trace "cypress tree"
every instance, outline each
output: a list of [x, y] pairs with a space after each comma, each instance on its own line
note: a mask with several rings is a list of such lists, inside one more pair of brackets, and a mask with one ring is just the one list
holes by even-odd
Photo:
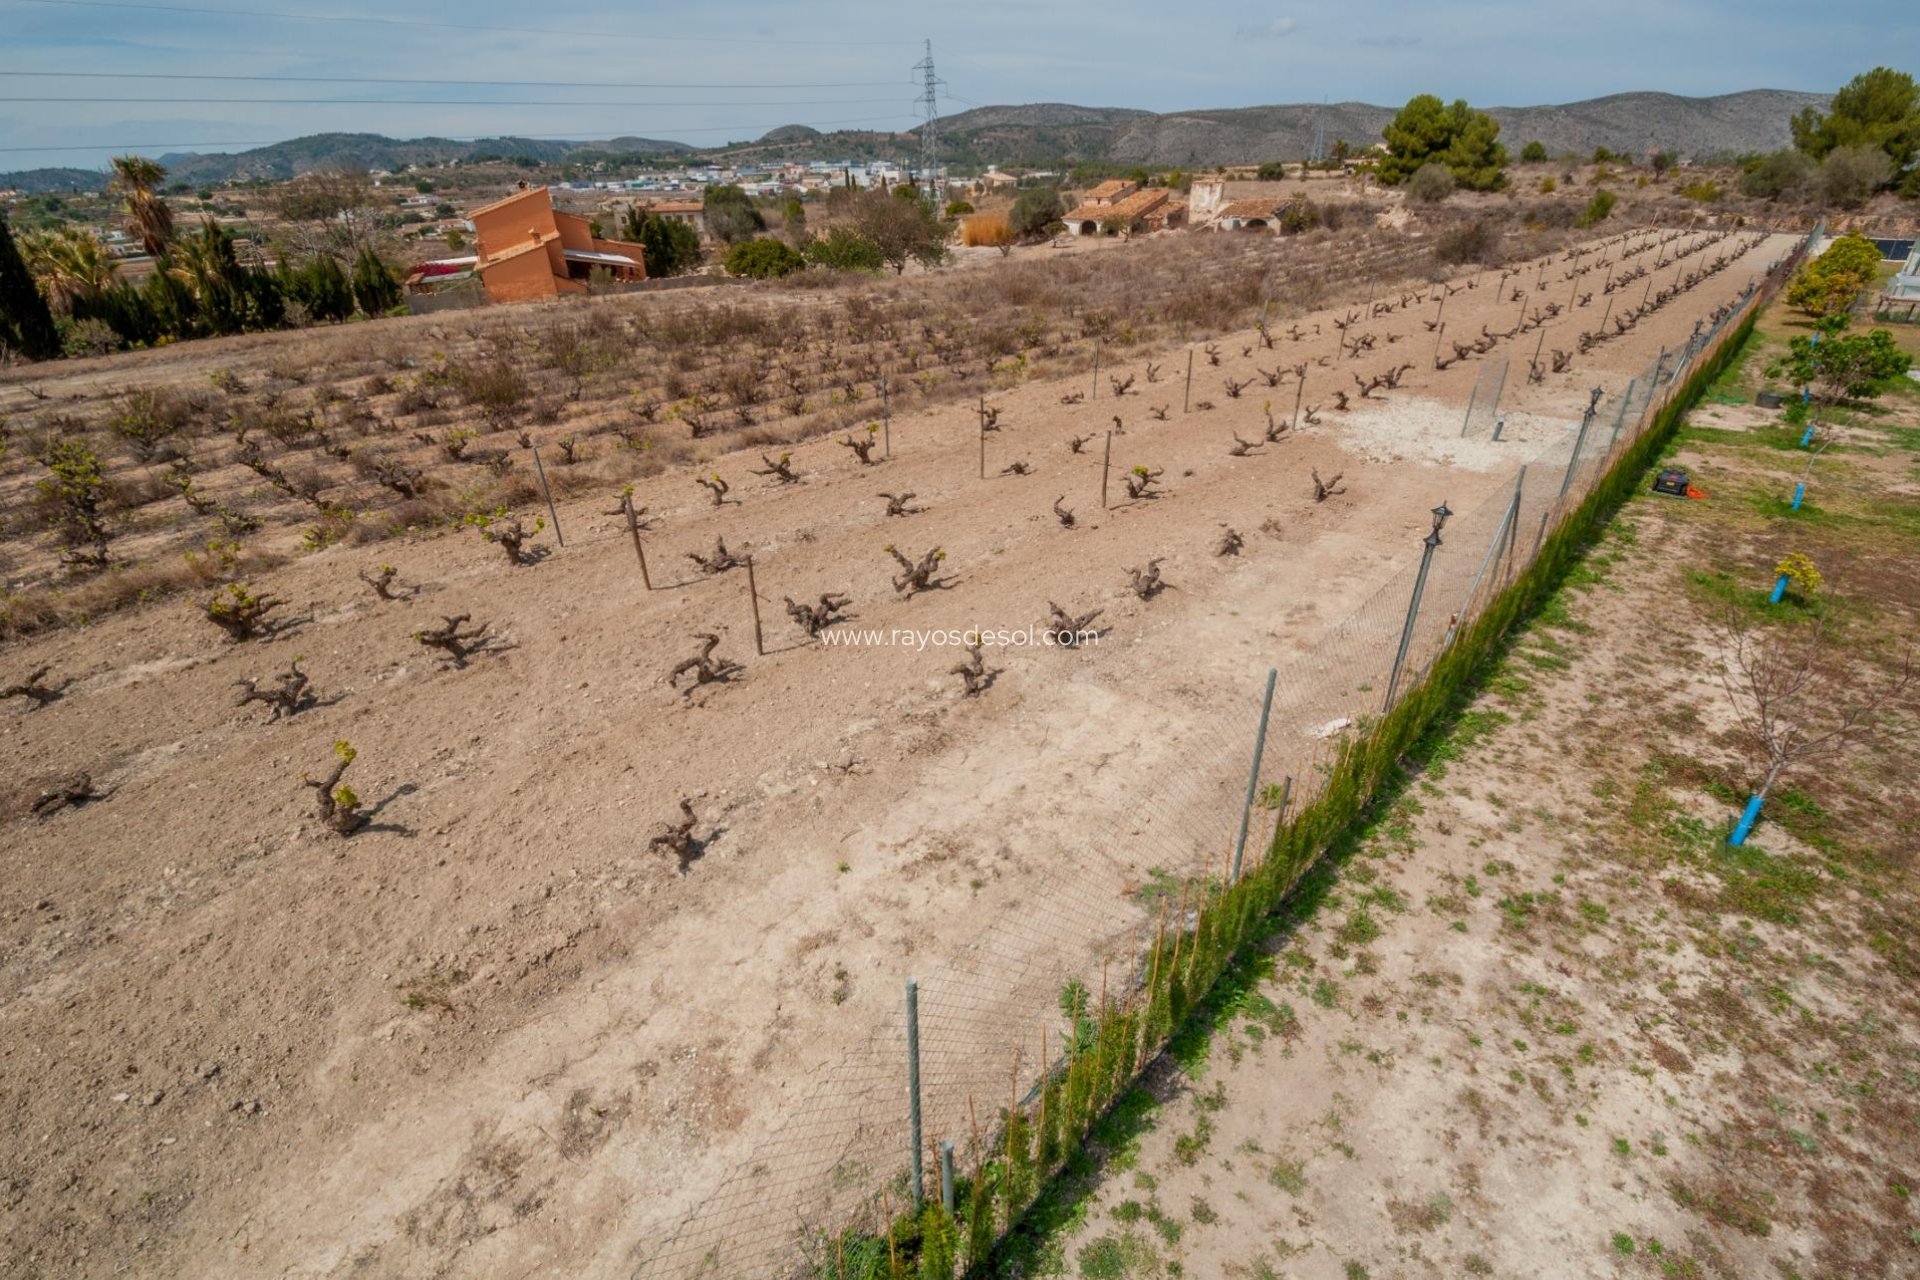
[[60, 354], [60, 341], [47, 301], [40, 292], [20, 253], [4, 214], [0, 214], [0, 340], [32, 360], [48, 359]]
[[391, 270], [369, 245], [361, 250], [355, 261], [351, 282], [353, 293], [361, 311], [370, 318], [384, 315], [401, 302], [401, 289]]
[[193, 337], [197, 328], [198, 308], [192, 293], [175, 275], [171, 258], [155, 259], [154, 268], [142, 288], [143, 301], [151, 317], [157, 337], [172, 340]]

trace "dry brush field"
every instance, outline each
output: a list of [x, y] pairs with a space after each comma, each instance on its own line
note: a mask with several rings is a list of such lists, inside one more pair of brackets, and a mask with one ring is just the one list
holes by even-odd
[[[1305, 649], [1414, 554], [1436, 500], [1464, 507], [1508, 486], [1511, 468], [1577, 420], [1589, 385], [1622, 383], [1730, 301], [1790, 240], [1709, 229], [1644, 231], [1582, 246], [1508, 232], [1511, 264], [1429, 280], [1423, 243], [1373, 229], [1285, 240], [1192, 237], [858, 288], [664, 295], [223, 341], [8, 376], [6, 628], [0, 684], [35, 683], [58, 697], [8, 700], [0, 858], [0, 1252], [7, 1275], [316, 1275], [625, 1274], [780, 1122], [783, 1104], [896, 1003], [905, 971], [955, 953], [1110, 836], [1126, 892], [1191, 862], [1235, 813], [1263, 668]], [[1021, 627], [1098, 610], [1099, 644], [1077, 650], [987, 649], [992, 683], [967, 697], [959, 649], [825, 646], [786, 607], [846, 596], [844, 629]], [[70, 585], [36, 485], [48, 432], [88, 441], [105, 460], [108, 571]], [[1458, 438], [1482, 352], [1453, 353], [1455, 339], [1511, 355], [1505, 441]], [[254, 638], [232, 642], [202, 606], [224, 582], [279, 599]], [[343, 741], [364, 828], [343, 839], [314, 813]], [[540, 444], [567, 545], [540, 530], [513, 555], [499, 534], [542, 513], [524, 442]], [[416, 638], [462, 616], [487, 633], [457, 662]], [[299, 662], [293, 714], [235, 698], [239, 680], [265, 689]], [[887, 373], [893, 457], [856, 457]], [[753, 558], [767, 653], [757, 654], [745, 575], [714, 544]], [[655, 589], [643, 587], [620, 498], [631, 484]], [[92, 796], [30, 812], [48, 785], [85, 773]], [[944, 581], [912, 592], [889, 547]], [[1101, 448], [1114, 427], [1110, 510], [1101, 505]], [[695, 816], [686, 841], [670, 838], [684, 797]], [[1191, 411], [1182, 411], [1187, 340], [1195, 357]], [[1157, 559], [1166, 589], [1132, 589]], [[481, 532], [448, 522], [506, 510]]]

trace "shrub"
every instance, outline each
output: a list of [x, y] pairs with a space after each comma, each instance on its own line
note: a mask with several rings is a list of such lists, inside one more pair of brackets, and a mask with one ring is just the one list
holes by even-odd
[[1829, 153], [1821, 164], [1818, 176], [1821, 195], [1828, 204], [1844, 209], [1859, 209], [1892, 175], [1892, 164], [1884, 151], [1864, 146], [1839, 147]]
[[63, 317], [55, 323], [60, 335], [62, 354], [71, 357], [85, 357], [102, 355], [118, 349], [122, 344], [119, 334], [105, 321], [91, 317], [75, 320]]
[[878, 246], [849, 227], [834, 227], [826, 235], [813, 237], [803, 246], [802, 255], [809, 263], [834, 270], [877, 272], [884, 266], [884, 258]]
[[690, 226], [678, 220], [664, 217], [638, 206], [629, 209], [620, 227], [622, 237], [629, 242], [642, 245], [646, 273], [651, 279], [687, 274], [700, 263], [701, 253], [698, 233]]
[[1288, 202], [1280, 211], [1279, 228], [1283, 234], [1294, 235], [1311, 229], [1321, 222], [1320, 212], [1310, 199], [1302, 196]]
[[1862, 290], [1875, 278], [1880, 258], [1879, 250], [1872, 242], [1857, 234], [1838, 238], [1818, 258], [1802, 267], [1788, 287], [1786, 297], [1789, 304], [1816, 318], [1848, 310]]
[[1484, 220], [1477, 219], [1451, 229], [1438, 237], [1433, 250], [1436, 261], [1448, 265], [1457, 265], [1469, 262], [1486, 262], [1493, 256], [1500, 237], [1497, 229]]
[[765, 220], [748, 195], [737, 185], [723, 184], [708, 187], [703, 194], [704, 215], [709, 231], [718, 238], [730, 244], [746, 242], [765, 229]]
[[1255, 175], [1259, 181], [1281, 181], [1287, 178], [1287, 164], [1282, 161], [1272, 161], [1259, 164]]
[[1406, 188], [1409, 199], [1423, 203], [1438, 203], [1448, 198], [1455, 190], [1455, 180], [1450, 170], [1441, 163], [1430, 161], [1420, 166], [1407, 181]]
[[989, 247], [998, 248], [1005, 252], [1010, 251], [1017, 238], [1010, 220], [1007, 215], [999, 213], [985, 213], [967, 217], [961, 224], [961, 237], [963, 245], [970, 247]]
[[974, 207], [971, 203], [963, 199], [949, 201], [945, 208], [945, 216], [950, 219], [957, 219], [975, 212]]
[[1704, 203], [1718, 202], [1722, 193], [1718, 184], [1710, 180], [1700, 180], [1689, 184], [1682, 188], [1680, 193], [1683, 197]]
[[735, 244], [725, 258], [725, 268], [730, 275], [759, 279], [783, 277], [802, 268], [806, 261], [800, 253], [781, 241], [772, 238], [760, 237]]
[[1065, 211], [1059, 191], [1052, 187], [1036, 187], [1021, 192], [1008, 215], [1009, 222], [1016, 234], [1025, 238], [1038, 237], [1049, 233], [1054, 226], [1060, 223]]
[[1811, 600], [1819, 591], [1823, 583], [1823, 577], [1810, 558], [1798, 551], [1786, 555], [1775, 565], [1775, 574], [1789, 578], [1792, 587], [1804, 600]]
[[1548, 153], [1543, 143], [1538, 140], [1532, 140], [1525, 145], [1520, 154], [1520, 158], [1523, 163], [1542, 163], [1548, 159]]
[[1538, 189], [1541, 194], [1550, 194], [1557, 190], [1558, 182], [1551, 174], [1542, 178], [1538, 185]]
[[1796, 150], [1781, 150], [1766, 155], [1749, 162], [1744, 168], [1740, 181], [1741, 192], [1749, 197], [1775, 199], [1796, 194], [1806, 187], [1816, 168], [1813, 160]]
[[1604, 188], [1596, 192], [1578, 219], [1577, 225], [1583, 228], [1592, 226], [1608, 217], [1616, 201], [1615, 195]]

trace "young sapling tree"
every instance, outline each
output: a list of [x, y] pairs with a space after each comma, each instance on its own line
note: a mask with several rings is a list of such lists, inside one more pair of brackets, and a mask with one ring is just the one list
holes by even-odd
[[491, 623], [483, 623], [471, 629], [462, 630], [470, 620], [469, 613], [453, 616], [443, 616], [442, 626], [435, 628], [424, 628], [413, 633], [413, 638], [424, 647], [440, 650], [445, 656], [445, 661], [454, 669], [465, 669], [469, 657], [490, 647], [492, 638], [487, 635]]
[[726, 546], [723, 538], [717, 536], [714, 551], [709, 555], [703, 556], [696, 552], [684, 553], [688, 559], [693, 560], [703, 573], [710, 576], [720, 574], [745, 565], [745, 559], [731, 552]]
[[908, 598], [920, 592], [937, 589], [944, 581], [936, 576], [940, 565], [946, 557], [944, 550], [938, 547], [931, 549], [917, 562], [910, 560], [892, 545], [883, 548], [901, 567], [904, 573], [892, 580], [894, 591]]
[[1754, 788], [1729, 843], [1742, 844], [1772, 789], [1789, 769], [1823, 758], [1835, 757], [1866, 741], [1905, 739], [1920, 731], [1920, 673], [1910, 646], [1897, 664], [1859, 687], [1847, 678], [1855, 672], [1832, 661], [1825, 652], [1825, 632], [1822, 620], [1787, 628], [1762, 627], [1742, 613], [1731, 611], [1711, 627], [1722, 653], [1717, 672], [1759, 769]]
[[1262, 447], [1265, 442], [1264, 439], [1253, 441], [1242, 440], [1236, 433], [1232, 433], [1233, 442], [1228, 451], [1230, 456], [1241, 457], [1249, 456], [1255, 451]]
[[805, 631], [809, 637], [815, 637], [828, 626], [843, 619], [842, 612], [851, 602], [851, 597], [827, 593], [821, 595], [815, 605], [799, 604], [790, 597], [784, 597], [785, 607], [790, 618]]
[[777, 459], [770, 459], [762, 452], [761, 459], [765, 465], [763, 469], [749, 469], [751, 474], [770, 477], [782, 485], [799, 483], [801, 478], [793, 469], [790, 454], [784, 453]]
[[270, 629], [266, 616], [282, 606], [282, 600], [267, 594], [255, 595], [244, 583], [230, 583], [214, 593], [204, 606], [205, 617], [226, 632], [230, 641], [238, 643], [252, 639]]
[[1125, 568], [1130, 588], [1138, 598], [1144, 601], [1151, 600], [1169, 585], [1163, 581], [1160, 571], [1162, 558], [1156, 558], [1149, 561], [1144, 569], [1133, 567]]
[[1062, 528], [1073, 529], [1076, 524], [1076, 519], [1073, 511], [1063, 507], [1064, 495], [1059, 495], [1051, 507]]
[[1311, 469], [1311, 475], [1315, 503], [1322, 503], [1332, 496], [1336, 496], [1346, 492], [1346, 488], [1340, 484], [1344, 473], [1337, 473], [1329, 480], [1322, 481], [1316, 469]]
[[[389, 564], [382, 564], [371, 576], [364, 568], [358, 571], [358, 578], [369, 587], [381, 601], [392, 601], [403, 597], [396, 589], [397, 577], [397, 569]], [[411, 594], [411, 589], [407, 589], [407, 594]]]
[[1049, 620], [1045, 631], [1053, 644], [1063, 648], [1077, 648], [1090, 634], [1090, 626], [1104, 611], [1098, 608], [1082, 615], [1072, 615], [1053, 602], [1048, 601]]
[[850, 433], [838, 442], [852, 450], [861, 466], [876, 466], [881, 460], [872, 456], [878, 443], [876, 434], [879, 427], [869, 424], [865, 437], [855, 437]]
[[698, 688], [713, 683], [725, 683], [745, 671], [742, 665], [729, 659], [715, 658], [714, 654], [721, 640], [716, 633], [694, 633], [694, 638], [702, 642], [701, 652], [678, 663], [669, 674], [669, 686], [676, 687], [681, 676], [691, 674], [693, 680], [682, 692], [682, 696], [688, 696]]
[[716, 472], [709, 477], [705, 478], [696, 477], [696, 483], [705, 488], [710, 492], [713, 505], [718, 508], [725, 502], [727, 494], [730, 490], [730, 485]]
[[911, 491], [899, 494], [883, 493], [877, 495], [887, 502], [885, 515], [889, 517], [906, 516], [922, 512], [927, 508], [911, 505], [911, 501], [916, 495]]
[[984, 657], [982, 641], [976, 632], [974, 638], [964, 647], [969, 659], [950, 668], [950, 674], [961, 676], [963, 683], [962, 697], [978, 697], [990, 688], [1001, 669], [987, 667]]
[[309, 689], [310, 677], [299, 668], [303, 658], [295, 656], [286, 672], [273, 677], [271, 683], [263, 687], [260, 678], [246, 678], [232, 683], [243, 690], [234, 705], [243, 708], [254, 701], [269, 707], [269, 722], [276, 722], [284, 716], [289, 717], [312, 705], [315, 699]]
[[511, 566], [534, 565], [542, 556], [543, 552], [526, 547], [527, 540], [544, 529], [544, 518], [537, 518], [532, 529], [527, 529], [519, 518], [506, 518], [503, 509], [491, 515], [475, 514], [467, 516], [467, 522], [478, 528], [484, 540], [502, 548]]
[[303, 776], [302, 783], [316, 792], [316, 807], [318, 816], [323, 825], [341, 836], [349, 836], [362, 827], [367, 819], [359, 812], [360, 799], [351, 787], [344, 784], [342, 778], [357, 756], [357, 750], [343, 739], [333, 744], [336, 761], [325, 778], [318, 780]]
[[1129, 498], [1134, 500], [1153, 499], [1161, 496], [1161, 491], [1155, 488], [1161, 475], [1165, 473], [1163, 468], [1150, 469], [1144, 465], [1135, 465], [1125, 479], [1125, 485]]
[[701, 849], [693, 834], [697, 818], [690, 798], [684, 797], [679, 802], [680, 818], [663, 823], [659, 831], [650, 838], [648, 846], [649, 852], [664, 852], [675, 857], [679, 874], [686, 875], [693, 861], [699, 857]]

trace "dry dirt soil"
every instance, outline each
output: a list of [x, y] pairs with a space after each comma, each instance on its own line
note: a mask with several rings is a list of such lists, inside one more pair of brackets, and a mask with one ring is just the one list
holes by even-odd
[[[1745, 365], [1722, 377], [1671, 451], [1707, 499], [1635, 498], [1491, 674], [1483, 694], [1419, 758], [1367, 833], [1318, 869], [1262, 954], [1220, 992], [1207, 1027], [1185, 1037], [1108, 1123], [1096, 1153], [1042, 1216], [1055, 1230], [1031, 1241], [1006, 1273], [1128, 1278], [1698, 1277], [1855, 1280], [1920, 1274], [1920, 1130], [1920, 1004], [1915, 1001], [1915, 742], [1890, 738], [1790, 773], [1748, 846], [1730, 850], [1724, 835], [1754, 776], [1754, 760], [1714, 669], [1718, 617], [1824, 619], [1844, 700], [1875, 684], [1920, 630], [1920, 389], [1898, 388], [1876, 412], [1854, 414], [1820, 464], [1803, 511], [1785, 510], [1805, 461], [1796, 430], [1750, 404], [1766, 364], [1802, 326], [1771, 312]], [[1808, 553], [1826, 574], [1825, 599], [1765, 609], [1773, 564], [1789, 549]]]
[[[1236, 808], [1262, 666], [1306, 645], [1414, 553], [1436, 495], [1462, 506], [1508, 485], [1511, 465], [1578, 417], [1589, 383], [1624, 381], [1789, 247], [1779, 236], [1558, 375], [1511, 389], [1510, 449], [1456, 437], [1475, 361], [1436, 374], [1417, 350], [1402, 388], [1342, 415], [1319, 395], [1426, 342], [1429, 299], [1371, 320], [1380, 351], [1341, 363], [1334, 322], [1364, 301], [1307, 316], [1267, 354], [1251, 331], [1220, 335], [1221, 365], [1199, 358], [1192, 413], [1182, 414], [1172, 355], [1124, 397], [1063, 404], [1082, 381], [1036, 380], [1000, 394], [982, 480], [976, 413], [954, 404], [894, 418], [891, 460], [864, 469], [831, 438], [792, 448], [797, 485], [757, 476], [759, 449], [707, 461], [734, 486], [719, 508], [682, 468], [639, 481], [654, 590], [645, 590], [610, 492], [562, 501], [537, 563], [517, 567], [471, 531], [308, 553], [250, 579], [287, 603], [268, 639], [230, 644], [184, 596], [14, 642], [0, 652], [0, 685], [47, 665], [65, 695], [39, 711], [7, 703], [0, 767], [11, 786], [0, 831], [0, 1276], [625, 1275], [781, 1118], [783, 1102], [893, 1006], [908, 967], [953, 952], [1022, 901], [1023, 888], [1175, 771], [1199, 780], [1157, 809], [1140, 857], [1185, 855]], [[1049, 604], [1102, 612], [1100, 644], [1082, 651], [988, 650], [999, 679], [980, 699], [960, 698], [953, 649], [823, 647], [794, 628], [780, 601], [848, 594], [853, 628], [1026, 626]], [[1263, 426], [1264, 386], [1223, 393], [1279, 356], [1305, 364], [1320, 420], [1245, 458], [1227, 452]], [[347, 840], [323, 829], [303, 778], [322, 775], [343, 740], [359, 753], [348, 775], [372, 822]], [[1075, 456], [1067, 439], [1102, 433], [1120, 415], [1113, 468], [1164, 467], [1165, 498], [1100, 507], [1099, 440]], [[234, 682], [283, 669], [298, 656], [318, 703], [279, 723], [234, 702]], [[418, 629], [462, 613], [489, 624], [498, 644], [454, 671], [412, 639]], [[1447, 302], [1449, 332], [1509, 327], [1514, 309], [1488, 274]], [[699, 574], [687, 557], [720, 538], [754, 559], [767, 653], [757, 655], [745, 573]], [[742, 676], [684, 695], [667, 680], [709, 631]], [[884, 546], [944, 551], [944, 588], [903, 600]], [[701, 855], [683, 872], [647, 840], [691, 796]], [[40, 820], [25, 811], [47, 780], [86, 770], [101, 798]], [[1174, 589], [1143, 603], [1121, 572], [1157, 556]], [[356, 577], [384, 559], [397, 567], [405, 598], [381, 603]], [[1345, 474], [1346, 493], [1314, 503], [1309, 470]], [[923, 512], [889, 519], [876, 493], [911, 491]], [[1213, 554], [1225, 524], [1248, 536], [1240, 557]], [[303, 335], [286, 335], [269, 355], [297, 361]], [[1069, 531], [1049, 511], [1058, 494], [1077, 516]]]

